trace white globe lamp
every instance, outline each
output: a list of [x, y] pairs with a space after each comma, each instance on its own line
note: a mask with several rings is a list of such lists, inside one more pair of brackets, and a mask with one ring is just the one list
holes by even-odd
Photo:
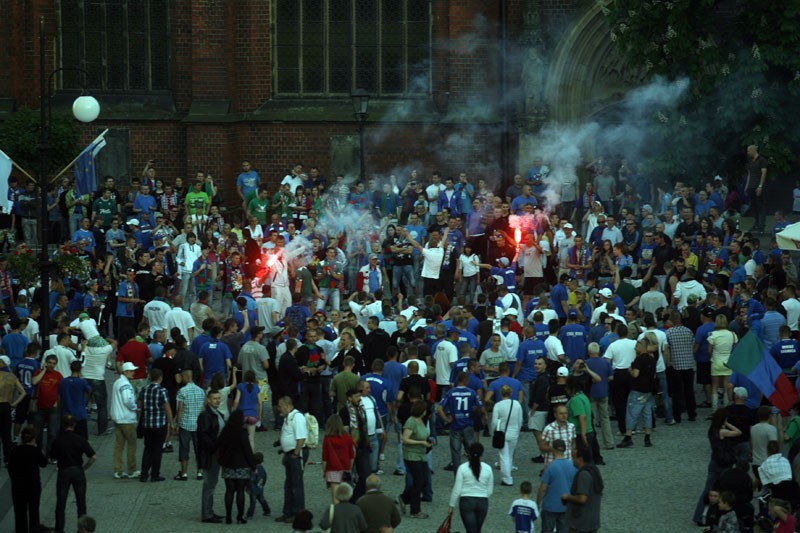
[[99, 116], [100, 110], [100, 106], [97, 100], [91, 96], [80, 96], [74, 101], [72, 110], [76, 119], [82, 122], [87, 123], [93, 122]]

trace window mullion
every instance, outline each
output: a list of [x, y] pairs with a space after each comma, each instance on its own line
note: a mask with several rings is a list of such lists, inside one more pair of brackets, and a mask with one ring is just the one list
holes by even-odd
[[298, 65], [299, 95], [305, 95], [304, 82], [304, 62], [303, 64], [304, 54], [304, 5], [302, 0], [298, 0], [299, 7], [298, 26], [299, 41], [298, 60]]
[[356, 88], [356, 82], [357, 78], [356, 74], [357, 70], [357, 30], [356, 26], [358, 22], [356, 16], [357, 6], [357, 2], [353, 1], [350, 6], [351, 10], [350, 16], [352, 21], [351, 28], [351, 91]]
[[324, 0], [323, 5], [322, 23], [323, 31], [322, 41], [323, 55], [323, 83], [322, 88], [324, 96], [330, 96], [330, 71], [329, 67], [330, 61], [330, 48], [329, 44], [330, 32], [330, 0]]
[[376, 65], [377, 71], [376, 73], [377, 79], [376, 90], [377, 94], [382, 94], [382, 84], [383, 78], [382, 74], [383, 56], [383, 0], [378, 0], [377, 18], [376, 21], [377, 37], [378, 41], [376, 54], [377, 58]]
[[151, 41], [152, 37], [151, 30], [151, 0], [146, 0], [144, 8], [146, 18], [145, 23], [146, 33], [145, 38], [146, 48], [145, 52], [146, 56], [145, 73], [145, 78], [146, 90], [152, 90], [152, 45]]
[[408, 13], [408, 0], [403, 0], [403, 44], [402, 48], [403, 66], [403, 93], [408, 95], [409, 89], [409, 59], [408, 55], [409, 45], [409, 39], [408, 32], [409, 34]]

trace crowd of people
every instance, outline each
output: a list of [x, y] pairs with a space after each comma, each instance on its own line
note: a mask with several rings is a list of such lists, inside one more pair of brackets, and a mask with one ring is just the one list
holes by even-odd
[[[4, 461], [11, 468], [17, 531], [29, 531], [39, 524], [38, 502], [29, 497], [40, 466], [59, 464], [56, 531], [63, 530], [67, 492], [73, 487], [81, 516], [86, 513], [84, 471], [97, 458], [89, 442], [89, 412], [96, 412], [96, 435], [115, 434], [113, 478], [165, 482], [161, 456], [177, 448], [180, 468], [172, 480], [203, 479], [202, 522], [246, 523], [258, 505], [266, 516], [273, 512], [263, 493], [267, 476], [254, 436], [273, 427], [284, 470], [284, 498], [277, 520], [304, 531], [312, 526], [305, 502], [304, 471], [311, 447], [319, 447], [332, 505], [321, 513], [321, 527], [337, 531], [392, 531], [407, 511], [409, 519], [427, 518], [422, 502], [432, 501], [431, 454], [438, 437], [449, 436], [449, 470], [456, 476], [448, 506], [458, 510], [466, 532], [481, 532], [496, 481], [482, 441], [496, 449], [500, 486], [514, 486], [515, 450], [524, 432], [536, 443], [542, 479], [524, 481], [509, 512], [517, 531], [563, 531], [590, 532], [600, 528], [603, 455], [609, 450], [653, 443], [652, 429], [659, 418], [668, 426], [693, 421], [710, 408], [712, 456], [707, 484], [692, 519], [714, 531], [748, 530], [757, 516], [732, 471], [748, 473], [750, 459], [765, 486], [780, 493], [761, 514], [783, 532], [792, 523], [793, 493], [780, 483], [796, 475], [782, 463], [765, 474], [772, 456], [797, 456], [800, 418], [784, 432], [781, 417], [767, 407], [766, 424], [781, 431], [767, 438], [756, 422], [767, 402], [754, 384], [725, 365], [740, 338], [754, 330], [787, 373], [799, 369], [797, 266], [774, 240], [762, 251], [760, 234], [743, 232], [738, 220], [748, 205], [763, 233], [766, 160], [749, 146], [746, 178], [646, 187], [631, 163], [621, 159], [614, 173], [602, 158], [587, 165], [583, 187], [573, 171], [549, 168], [539, 157], [503, 191], [487, 180], [412, 171], [409, 175], [357, 183], [296, 164], [274, 191], [245, 160], [233, 190], [200, 171], [190, 185], [160, 179], [151, 160], [123, 195], [110, 178], [94, 195], [80, 195], [68, 178], [50, 192], [51, 234], [86, 262], [88, 276], [52, 280], [48, 310], [38, 306], [40, 292], [14, 285], [15, 273], [0, 259], [1, 330], [0, 415]], [[3, 221], [33, 245], [28, 188], [11, 188], [16, 210]], [[382, 493], [380, 475], [405, 476], [405, 490], [395, 499]], [[214, 512], [214, 491], [221, 476], [225, 484], [224, 517]], [[397, 447], [394, 465], [384, 460], [386, 447]], [[773, 234], [788, 224], [779, 211]], [[50, 330], [39, 332], [42, 314], [47, 314]], [[108, 390], [107, 371], [117, 374]]]

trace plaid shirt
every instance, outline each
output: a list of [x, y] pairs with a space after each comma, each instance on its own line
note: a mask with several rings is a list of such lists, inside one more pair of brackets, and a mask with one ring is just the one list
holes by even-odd
[[140, 393], [139, 397], [142, 407], [142, 421], [143, 427], [148, 429], [166, 427], [166, 412], [163, 406], [169, 402], [167, 390], [159, 384], [150, 382]]
[[[576, 432], [575, 425], [569, 422], [562, 426], [558, 421], [554, 421], [546, 426], [542, 433], [542, 439], [550, 445], [557, 439], [562, 439], [566, 444], [566, 450], [563, 458], [571, 459], [572, 446], [576, 436]], [[544, 463], [545, 467], [555, 460], [555, 456], [553, 452], [546, 452], [544, 455]]]
[[693, 349], [694, 337], [690, 329], [682, 325], [670, 327], [666, 332], [667, 342], [669, 346], [670, 354], [670, 365], [677, 370], [683, 370], [694, 369], [696, 364]]
[[775, 484], [792, 479], [792, 470], [791, 465], [788, 460], [779, 453], [769, 456], [758, 469], [760, 479], [763, 485]]
[[178, 422], [181, 429], [188, 431], [197, 431], [197, 419], [204, 407], [206, 396], [202, 389], [192, 382], [189, 382], [180, 389], [177, 394], [177, 403], [183, 406], [180, 418]]

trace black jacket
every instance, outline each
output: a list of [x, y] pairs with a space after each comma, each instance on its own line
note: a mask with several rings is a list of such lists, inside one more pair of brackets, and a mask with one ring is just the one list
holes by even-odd
[[377, 329], [370, 332], [366, 337], [363, 349], [363, 353], [367, 367], [367, 371], [371, 373], [371, 368], [372, 362], [377, 359], [387, 360], [386, 352], [391, 343], [391, 338], [383, 329]]
[[290, 396], [296, 404], [299, 400], [299, 385], [303, 378], [303, 374], [293, 354], [287, 351], [281, 357], [278, 364], [278, 382], [275, 384], [280, 392], [280, 396]]
[[220, 465], [231, 469], [238, 468], [246, 468], [255, 469], [256, 465], [247, 432], [243, 427], [237, 430], [229, 431], [218, 440], [217, 458]]
[[197, 460], [199, 468], [210, 468], [212, 458], [217, 451], [220, 428], [217, 414], [207, 405], [204, 410], [198, 415], [197, 426], [198, 447], [197, 452]]

